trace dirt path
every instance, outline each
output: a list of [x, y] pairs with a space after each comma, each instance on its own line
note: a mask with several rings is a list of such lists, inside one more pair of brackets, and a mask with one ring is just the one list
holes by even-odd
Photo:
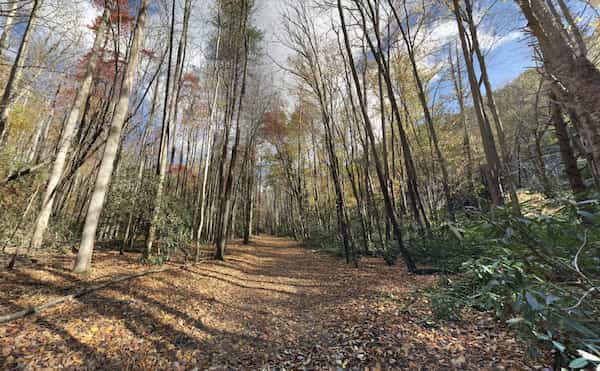
[[[351, 368], [396, 369], [526, 369], [521, 345], [512, 339], [508, 331], [483, 315], [473, 315], [468, 323], [452, 324], [431, 322], [424, 297], [412, 294], [413, 290], [431, 285], [436, 277], [408, 276], [401, 266], [387, 267], [378, 259], [363, 259], [358, 269], [349, 268], [334, 258], [307, 250], [288, 240], [262, 236], [256, 238], [250, 246], [230, 245], [226, 262], [204, 262], [189, 268], [149, 276], [101, 290], [36, 316], [0, 325], [0, 369], [22, 368], [159, 369], [256, 369], [274, 367], [293, 369]], [[14, 272], [0, 274], [0, 309], [2, 314], [29, 304], [35, 304], [63, 293], [82, 279], [68, 273], [66, 258], [43, 268], [21, 268]], [[89, 281], [104, 275], [141, 269], [135, 262], [135, 255], [119, 256], [112, 252], [99, 254], [94, 275], [84, 278]]]

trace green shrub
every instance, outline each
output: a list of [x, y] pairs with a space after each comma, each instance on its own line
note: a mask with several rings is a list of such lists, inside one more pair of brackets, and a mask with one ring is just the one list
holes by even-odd
[[598, 291], [600, 287], [600, 229], [595, 223], [595, 215], [591, 208], [591, 201], [583, 205], [568, 205], [558, 209], [553, 215], [515, 216], [506, 211], [498, 210], [493, 218], [483, 215], [476, 215], [480, 223], [464, 229], [462, 236], [464, 246], [486, 246], [479, 257], [469, 259], [462, 264], [460, 277], [453, 282], [444, 282], [430, 295], [434, 313], [440, 317], [455, 319], [460, 318], [460, 308], [468, 305], [484, 310], [494, 311], [497, 317], [519, 330], [529, 341], [533, 356], [543, 349], [554, 348], [562, 364], [566, 365], [571, 359], [570, 367], [577, 368], [600, 362], [600, 342], [600, 301]]

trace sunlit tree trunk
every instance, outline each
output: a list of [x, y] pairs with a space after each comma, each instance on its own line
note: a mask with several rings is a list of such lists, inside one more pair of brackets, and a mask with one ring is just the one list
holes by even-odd
[[40, 7], [42, 0], [32, 0], [32, 8], [24, 30], [21, 42], [17, 51], [15, 60], [11, 67], [3, 93], [0, 99], [0, 148], [8, 137], [8, 121], [10, 110], [14, 97], [14, 95], [22, 76], [25, 62], [30, 44], [31, 38], [34, 32], [37, 19], [37, 13]]
[[466, 67], [470, 85], [474, 108], [479, 127], [487, 163], [482, 169], [484, 169], [487, 186], [494, 205], [503, 205], [503, 197], [500, 188], [500, 177], [501, 165], [494, 139], [492, 130], [483, 112], [481, 93], [479, 89], [479, 85], [475, 71], [472, 51], [467, 41], [467, 34], [463, 22], [459, 0], [453, 0], [453, 10], [458, 29]]
[[254, 202], [254, 188], [255, 170], [256, 156], [252, 148], [250, 155], [250, 165], [248, 168], [246, 175], [246, 192], [244, 202], [244, 228], [243, 243], [248, 244], [252, 235], [253, 216]]
[[89, 205], [83, 230], [81, 244], [75, 261], [74, 272], [85, 272], [90, 268], [96, 232], [112, 175], [115, 160], [121, 140], [121, 133], [129, 112], [129, 103], [133, 82], [138, 65], [139, 56], [144, 38], [144, 32], [147, 10], [147, 0], [141, 0], [137, 23], [133, 31], [129, 60], [124, 69], [123, 81], [112, 119], [98, 173]]
[[[208, 175], [211, 162], [213, 155], [212, 151], [216, 133], [214, 133], [216, 124], [215, 122], [218, 98], [220, 93], [221, 74], [217, 64], [219, 57], [221, 42], [221, 25], [219, 22], [218, 26], [215, 53], [215, 63], [213, 73], [216, 79], [212, 97], [212, 102], [209, 108], [209, 113], [208, 126], [206, 140], [206, 152], [203, 172], [201, 192], [198, 197], [201, 197], [199, 211], [199, 221], [196, 234], [196, 251], [195, 258], [197, 262], [199, 258], [200, 248], [199, 242], [202, 236], [206, 218], [206, 209], [209, 204], [209, 199], [207, 193]], [[219, 14], [217, 18], [220, 23]]]
[[90, 94], [99, 56], [99, 52], [104, 36], [105, 29], [110, 16], [110, 5], [107, 4], [98, 27], [88, 63], [85, 76], [77, 93], [71, 109], [63, 127], [57, 153], [53, 163], [48, 182], [44, 195], [41, 208], [34, 229], [30, 245], [30, 249], [39, 249], [42, 243], [45, 231], [46, 231], [53, 208], [56, 195], [55, 192], [65, 169], [67, 157], [72, 145], [73, 139], [77, 124], [80, 120], [83, 108]]

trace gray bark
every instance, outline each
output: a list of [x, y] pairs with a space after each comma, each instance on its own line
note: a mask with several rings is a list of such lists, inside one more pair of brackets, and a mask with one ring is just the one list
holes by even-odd
[[98, 29], [95, 38], [92, 48], [91, 56], [89, 60], [84, 79], [77, 93], [72, 107], [67, 118], [61, 134], [58, 146], [58, 151], [54, 160], [46, 189], [44, 195], [41, 208], [34, 229], [30, 245], [30, 249], [38, 249], [42, 245], [44, 234], [47, 228], [55, 200], [56, 190], [63, 174], [77, 124], [80, 119], [82, 111], [86, 101], [89, 97], [96, 68], [99, 57], [98, 53], [104, 36], [104, 31], [110, 16], [110, 8], [106, 6]]
[[18, 48], [16, 57], [9, 73], [2, 97], [0, 100], [0, 148], [8, 136], [8, 121], [11, 105], [13, 101], [15, 92], [22, 77], [24, 64], [28, 51], [32, 35], [34, 31], [37, 18], [37, 13], [41, 4], [41, 0], [33, 0], [33, 3], [30, 15], [28, 19], [21, 43]]
[[142, 0], [140, 6], [138, 20], [134, 29], [129, 60], [125, 68], [121, 90], [119, 94], [104, 150], [93, 192], [89, 205], [83, 230], [81, 244], [75, 261], [74, 272], [84, 272], [90, 268], [96, 233], [101, 214], [112, 175], [115, 159], [120, 145], [122, 129], [127, 118], [130, 98], [133, 82], [139, 59], [139, 54], [143, 44], [148, 0]]

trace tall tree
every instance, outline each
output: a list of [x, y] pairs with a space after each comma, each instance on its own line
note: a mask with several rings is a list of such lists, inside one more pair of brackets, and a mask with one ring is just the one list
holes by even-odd
[[87, 211], [80, 246], [75, 260], [74, 271], [79, 272], [86, 272], [90, 267], [97, 228], [114, 168], [114, 164], [121, 141], [121, 133], [129, 112], [129, 104], [133, 83], [139, 60], [139, 56], [144, 38], [144, 31], [146, 23], [148, 0], [142, 0], [139, 7], [137, 22], [134, 28], [129, 54], [129, 59], [125, 67], [121, 89], [119, 94], [116, 98], [114, 114], [112, 118], [98, 173]]
[[479, 84], [475, 70], [473, 56], [473, 51], [467, 39], [468, 35], [463, 24], [463, 18], [459, 0], [453, 0], [453, 11], [458, 28], [458, 31], [471, 90], [471, 95], [473, 102], [473, 106], [479, 127], [487, 163], [483, 169], [486, 176], [487, 182], [488, 190], [495, 205], [503, 205], [504, 202], [500, 186], [501, 162], [496, 147], [492, 130], [488, 120], [485, 115], [483, 106], [481, 92], [479, 88]]
[[508, 189], [513, 209], [518, 213], [520, 213], [519, 201], [515, 183], [510, 166], [510, 160], [509, 151], [504, 131], [504, 127], [495, 101], [493, 89], [489, 77], [485, 58], [481, 49], [478, 36], [478, 28], [474, 18], [471, 0], [464, 0], [465, 6], [464, 12], [465, 14], [464, 18], [468, 24], [472, 51], [474, 51], [477, 58], [478, 65], [480, 72], [480, 79], [484, 84], [488, 109], [492, 116], [495, 127], [502, 158], [501, 165], [501, 171]]
[[11, 67], [3, 93], [0, 99], [0, 148], [8, 136], [8, 122], [11, 104], [13, 103], [14, 96], [22, 75], [32, 36], [34, 32], [39, 9], [41, 5], [42, 0], [33, 0], [31, 10], [25, 28], [15, 59]]
[[[449, 215], [454, 219], [454, 214], [449, 184], [449, 180], [446, 160], [440, 148], [438, 137], [431, 112], [429, 106], [427, 95], [418, 67], [416, 57], [415, 39], [418, 37], [418, 31], [424, 21], [423, 17], [419, 20], [414, 32], [411, 29], [411, 22], [414, 22], [410, 14], [405, 14], [404, 23], [400, 17], [398, 11], [392, 1], [388, 0], [388, 2], [400, 31], [407, 51], [419, 99], [429, 134], [442, 174], [442, 185]], [[405, 13], [408, 7], [405, 0], [402, 0]]]
[[95, 38], [87, 65], [85, 75], [77, 92], [73, 104], [61, 133], [61, 137], [59, 141], [58, 148], [52, 167], [44, 195], [41, 208], [34, 229], [30, 245], [30, 249], [37, 249], [41, 246], [53, 208], [56, 195], [57, 187], [63, 174], [77, 124], [81, 117], [84, 106], [90, 95], [93, 81], [100, 56], [100, 50], [105, 34], [106, 27], [111, 13], [111, 3], [107, 1], [105, 4], [103, 14], [98, 23]]
[[313, 21], [306, 4], [299, 4], [291, 8], [293, 13], [286, 16], [288, 39], [298, 53], [299, 57], [297, 68], [293, 73], [309, 86], [312, 94], [316, 100], [318, 105], [325, 136], [325, 145], [328, 162], [327, 166], [331, 177], [333, 189], [335, 196], [335, 207], [339, 233], [342, 239], [342, 243], [347, 263], [354, 260], [352, 235], [347, 210], [347, 204], [335, 141], [335, 125], [332, 108], [334, 98], [332, 94], [334, 90], [330, 80], [334, 78], [326, 75], [325, 63], [321, 54], [325, 51], [320, 45]]
[[560, 104], [555, 94], [550, 92], [549, 97], [551, 120], [554, 127], [560, 150], [561, 157], [571, 189], [576, 200], [582, 201], [586, 199], [587, 191], [577, 164], [577, 160], [572, 147], [567, 125], [564, 119]]
[[471, 194], [474, 190], [473, 177], [473, 162], [471, 144], [469, 132], [468, 118], [465, 107], [465, 102], [463, 86], [463, 81], [461, 69], [460, 58], [457, 51], [456, 56], [456, 63], [454, 63], [452, 53], [453, 46], [449, 47], [448, 64], [450, 68], [450, 73], [454, 88], [455, 93], [459, 106], [459, 116], [462, 122], [463, 128], [463, 145], [466, 161], [466, 173], [468, 189]]
[[[400, 253], [409, 272], [415, 272], [417, 269], [411, 255], [404, 245], [401, 227], [392, 204], [391, 198], [389, 194], [384, 172], [378, 155], [371, 123], [367, 109], [365, 105], [359, 76], [357, 72], [353, 54], [347, 29], [343, 6], [341, 0], [337, 0], [337, 7], [344, 39], [344, 43], [352, 74], [357, 95], [364, 121], [365, 128], [371, 147], [376, 170], [380, 185], [380, 189], [383, 195], [386, 214], [392, 225]], [[380, 70], [382, 69], [382, 63], [378, 62]], [[386, 79], [389, 88], [389, 78]], [[388, 92], [393, 94], [393, 91]]]
[[[185, 61], [184, 52], [187, 42], [187, 36], [189, 24], [189, 16], [191, 9], [191, 0], [186, 0], [184, 7], [184, 13], [183, 28], [178, 49], [177, 58], [173, 77], [171, 74], [174, 43], [175, 23], [176, 12], [175, 11], [175, 2], [172, 3], [171, 12], [171, 24], [169, 36], [169, 52], [163, 114], [159, 156], [158, 182], [154, 202], [154, 206], [151, 220], [146, 240], [146, 253], [149, 257], [152, 253], [152, 248], [156, 235], [161, 209], [161, 204], [163, 200], [163, 195], [168, 168], [168, 147], [171, 130], [171, 127], [175, 125], [177, 120], [177, 99], [179, 94], [182, 81], [181, 77]], [[176, 130], [174, 129], [171, 135], [176, 136]], [[174, 150], [172, 153], [172, 162], [174, 157]]]
[[[590, 60], [587, 55], [587, 50], [579, 29], [575, 23], [567, 6], [560, 1], [562, 17], [557, 19], [551, 10], [548, 4], [540, 0], [516, 0], [528, 22], [528, 28], [536, 39], [548, 80], [557, 85], [557, 97], [564, 107], [574, 112], [577, 117], [577, 130], [581, 138], [583, 146], [591, 161], [591, 167], [596, 179], [600, 178], [600, 104], [600, 71]], [[569, 32], [563, 30], [563, 17], [569, 25]]]
[[[224, 260], [225, 247], [231, 220], [232, 195], [234, 172], [237, 164], [238, 150], [241, 132], [241, 123], [243, 112], [243, 107], [246, 90], [249, 52], [249, 43], [257, 40], [250, 40], [249, 29], [248, 25], [252, 3], [250, 0], [242, 0], [240, 4], [228, 5], [235, 21], [231, 23], [234, 36], [229, 47], [233, 50], [233, 61], [231, 69], [231, 93], [229, 97], [229, 113], [226, 118], [223, 140], [219, 173], [218, 207], [216, 216], [215, 253], [215, 259]], [[229, 156], [227, 152], [229, 136], [235, 116], [235, 126], [234, 139]], [[229, 163], [225, 172], [225, 161], [228, 157]]]

